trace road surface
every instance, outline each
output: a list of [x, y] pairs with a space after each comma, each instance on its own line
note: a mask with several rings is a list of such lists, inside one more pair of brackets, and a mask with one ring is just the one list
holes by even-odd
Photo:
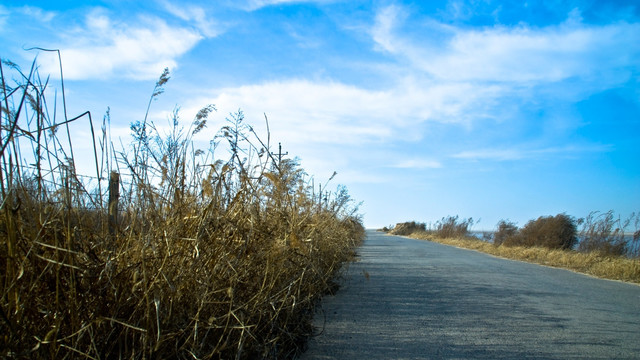
[[640, 359], [640, 286], [594, 278], [564, 270], [497, 258], [485, 254], [424, 241], [404, 238], [368, 231], [366, 241], [359, 251], [359, 260], [351, 264], [337, 296], [326, 296], [314, 320], [319, 335], [313, 337], [301, 359], [604, 359]]

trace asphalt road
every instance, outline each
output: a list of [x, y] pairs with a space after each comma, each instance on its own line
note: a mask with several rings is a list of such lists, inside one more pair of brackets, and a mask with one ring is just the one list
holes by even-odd
[[386, 235], [371, 231], [359, 252], [360, 260], [350, 265], [338, 295], [325, 297], [313, 322], [320, 335], [313, 337], [301, 359], [592, 359], [640, 359], [640, 286], [594, 278], [564, 270], [497, 258], [485, 254], [429, 242]]

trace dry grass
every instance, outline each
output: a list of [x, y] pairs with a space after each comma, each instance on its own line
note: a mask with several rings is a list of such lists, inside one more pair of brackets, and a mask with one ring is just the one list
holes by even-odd
[[[195, 150], [192, 137], [206, 126], [207, 117], [214, 107], [204, 107], [189, 129], [181, 129], [175, 113], [168, 133], [162, 133], [147, 119], [131, 125], [135, 138], [131, 149], [114, 150], [109, 137], [108, 116], [103, 123], [101, 138], [94, 138], [95, 178], [81, 177], [75, 170], [71, 137], [62, 135], [64, 126], [88, 126], [94, 131], [90, 113], [79, 117], [83, 122], [65, 118], [65, 125], [48, 115], [44, 88], [34, 68], [28, 75], [6, 60], [2, 65], [1, 151], [0, 266], [0, 356], [8, 358], [94, 359], [107, 358], [141, 359], [146, 358], [290, 358], [298, 352], [305, 338], [313, 332], [310, 321], [317, 298], [334, 288], [333, 280], [363, 238], [364, 231], [346, 190], [340, 189], [331, 197], [319, 200], [303, 171], [292, 160], [277, 162], [271, 154], [269, 142], [263, 143], [243, 120], [242, 114], [232, 117], [215, 138], [209, 150]], [[118, 217], [110, 220], [107, 193], [109, 175], [114, 170], [122, 177]], [[169, 79], [165, 72], [155, 87], [151, 100], [162, 93], [162, 87]]]
[[413, 238], [427, 240], [462, 248], [470, 249], [509, 259], [518, 260], [567, 269], [601, 278], [631, 282], [640, 283], [640, 260], [617, 256], [609, 256], [595, 252], [584, 253], [571, 250], [549, 249], [544, 247], [496, 246], [487, 242], [471, 238], [439, 238], [425, 232], [419, 232], [408, 235]]

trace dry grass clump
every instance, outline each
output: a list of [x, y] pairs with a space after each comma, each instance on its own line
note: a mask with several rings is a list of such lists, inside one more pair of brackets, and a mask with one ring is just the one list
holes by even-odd
[[[294, 160], [275, 161], [268, 140], [265, 145], [245, 122], [241, 113], [229, 119], [206, 151], [194, 149], [193, 136], [203, 129], [213, 106], [203, 108], [189, 129], [180, 128], [176, 112], [166, 134], [146, 120], [132, 124], [135, 140], [130, 151], [116, 152], [110, 142], [106, 117], [95, 153], [96, 178], [90, 181], [76, 173], [70, 136], [66, 140], [55, 131], [87, 119], [93, 135], [90, 113], [61, 123], [48, 115], [44, 94], [47, 84], [40, 81], [34, 68], [25, 76], [16, 65], [3, 60], [0, 146], [2, 205], [0, 209], [0, 352], [5, 358], [191, 358], [290, 358], [299, 350], [303, 340], [312, 333], [310, 318], [317, 298], [334, 287], [332, 280], [363, 238], [364, 231], [348, 193], [341, 187], [331, 199], [319, 199]], [[126, 180], [115, 183], [117, 191], [108, 200], [108, 175], [113, 173]], [[157, 83], [151, 99], [159, 95], [169, 77], [166, 71]], [[13, 86], [4, 72], [8, 67], [18, 79]], [[216, 151], [227, 154], [224, 160]]]
[[522, 229], [515, 231], [514, 226], [503, 221], [498, 224], [498, 236], [500, 244], [506, 246], [537, 247], [543, 247], [551, 249], [573, 249], [578, 242], [577, 233], [577, 223], [574, 218], [565, 214], [559, 214], [555, 216], [542, 216], [537, 219], [529, 221]]
[[[609, 255], [617, 256], [626, 255], [633, 257], [640, 257], [640, 214], [632, 213], [626, 220], [616, 216], [612, 210], [604, 213], [592, 212], [583, 220], [582, 228], [580, 235], [582, 239], [578, 247], [579, 250], [584, 252], [597, 251]], [[631, 234], [627, 233], [631, 226], [635, 224], [635, 231]]]
[[470, 229], [473, 225], [475, 221], [471, 218], [465, 219], [461, 219], [457, 216], [446, 216], [448, 217], [443, 217], [440, 221], [436, 222], [435, 229], [431, 232], [433, 232], [434, 236], [441, 238], [464, 237], [468, 235]]
[[438, 221], [432, 226], [430, 225], [427, 229], [427, 224], [414, 221], [399, 223], [390, 228], [385, 227], [381, 230], [390, 234], [403, 236], [410, 235], [414, 233], [428, 233], [435, 237], [444, 238], [463, 237], [467, 236], [469, 232], [469, 228], [473, 226], [474, 222], [473, 218], [465, 219], [461, 219], [457, 216], [447, 216]]
[[392, 229], [388, 229], [385, 231], [390, 233], [390, 234], [403, 236], [404, 235], [408, 235], [413, 233], [422, 231], [426, 231], [426, 224], [422, 223], [418, 223], [414, 221], [409, 222], [405, 222], [396, 224]]
[[493, 235], [493, 244], [497, 246], [501, 245], [505, 243], [514, 243], [518, 235], [518, 228], [515, 223], [507, 220], [500, 220], [497, 225], [497, 231]]

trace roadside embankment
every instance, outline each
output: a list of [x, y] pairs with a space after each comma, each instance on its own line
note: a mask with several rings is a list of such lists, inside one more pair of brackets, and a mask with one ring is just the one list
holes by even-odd
[[439, 238], [425, 231], [417, 231], [407, 235], [408, 237], [436, 242], [448, 245], [474, 250], [504, 258], [529, 262], [549, 266], [563, 268], [601, 278], [631, 282], [640, 284], [640, 259], [634, 259], [622, 257], [604, 255], [597, 252], [591, 252], [585, 253], [572, 250], [550, 249], [542, 247], [502, 246], [496, 246], [488, 242], [478, 239], [465, 237], [451, 238]]

